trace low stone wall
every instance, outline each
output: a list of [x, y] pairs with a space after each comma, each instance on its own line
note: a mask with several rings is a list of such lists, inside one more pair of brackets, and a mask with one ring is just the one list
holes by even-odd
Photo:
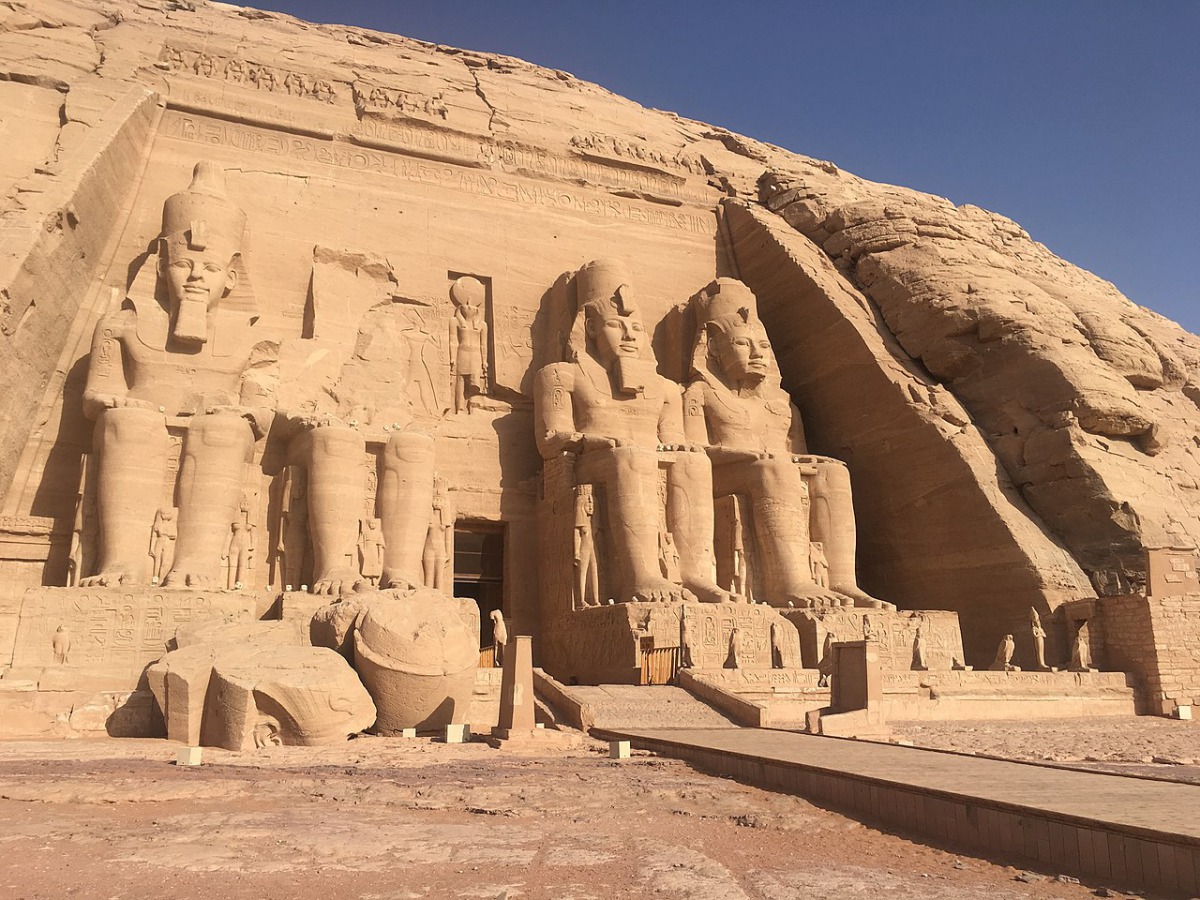
[[1154, 598], [1134, 595], [1102, 598], [1097, 605], [1103, 632], [1102, 667], [1135, 673], [1141, 683], [1144, 712], [1169, 716], [1180, 705], [1200, 705], [1200, 594]]

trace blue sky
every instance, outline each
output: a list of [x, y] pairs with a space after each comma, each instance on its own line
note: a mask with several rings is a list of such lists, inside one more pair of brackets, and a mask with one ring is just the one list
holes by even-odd
[[352, 24], [476, 50], [503, 53], [564, 70], [642, 103], [719, 125], [838, 165], [868, 179], [909, 186], [1008, 215], [1059, 255], [1115, 283], [1131, 299], [1200, 331], [1200, 1], [1170, 0], [1138, 3], [1109, 0], [972, 0], [784, 2], [780, 0], [557, 0], [447, 0], [418, 3], [387, 0], [259, 0], [254, 5], [317, 21]]

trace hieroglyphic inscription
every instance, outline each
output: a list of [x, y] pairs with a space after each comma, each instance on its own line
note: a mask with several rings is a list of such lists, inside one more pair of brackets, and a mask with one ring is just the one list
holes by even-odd
[[453, 190], [531, 208], [566, 210], [600, 218], [698, 234], [712, 234], [715, 230], [715, 215], [706, 211], [689, 211], [677, 208], [657, 208], [611, 196], [594, 194], [580, 189], [533, 183], [521, 179], [484, 174], [447, 163], [437, 163], [336, 141], [296, 135], [171, 111], [163, 119], [162, 131], [166, 136], [193, 143], [222, 146], [283, 159], [366, 173]]
[[181, 624], [213, 618], [252, 618], [259, 598], [251, 592], [230, 593], [108, 588], [81, 591], [67, 588], [31, 588], [23, 598], [13, 665], [17, 667], [48, 667], [57, 665], [52, 647], [57, 630], [63, 625], [70, 636], [69, 668], [105, 666], [126, 669], [144, 666], [163, 656]]

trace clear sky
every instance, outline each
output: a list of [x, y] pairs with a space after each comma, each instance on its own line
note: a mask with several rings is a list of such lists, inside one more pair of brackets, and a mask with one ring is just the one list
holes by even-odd
[[254, 0], [253, 5], [316, 21], [352, 24], [469, 49], [506, 54], [571, 73], [641, 103], [718, 125], [811, 156], [827, 159], [862, 177], [911, 187], [1006, 214], [1061, 256], [1113, 282], [1129, 297], [1200, 333], [1200, 1], [1008, 0], [908, 0], [770, 0], [434, 0]]

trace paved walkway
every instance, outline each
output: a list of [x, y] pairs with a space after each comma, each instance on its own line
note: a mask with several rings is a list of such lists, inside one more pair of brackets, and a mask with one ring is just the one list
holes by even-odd
[[1034, 814], [1084, 820], [1097, 827], [1114, 826], [1120, 829], [1169, 835], [1185, 843], [1200, 846], [1200, 785], [1173, 783], [982, 758], [886, 744], [847, 740], [781, 731], [749, 729], [619, 729], [636, 746], [650, 740], [659, 746], [650, 748], [669, 756], [671, 745], [716, 751], [799, 766], [813, 771], [849, 775], [860, 780], [1012, 808], [1017, 806]]
[[609, 685], [596, 686], [570, 686], [566, 691], [576, 700], [587, 704], [591, 709], [593, 727], [603, 729], [636, 729], [648, 723], [664, 729], [736, 729], [738, 725], [682, 688], [664, 685], [645, 686], [639, 685]]

